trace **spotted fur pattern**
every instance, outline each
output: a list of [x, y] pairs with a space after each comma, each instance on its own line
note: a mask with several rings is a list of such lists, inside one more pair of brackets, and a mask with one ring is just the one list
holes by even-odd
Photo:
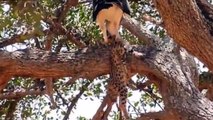
[[116, 102], [118, 95], [119, 97], [119, 107], [126, 119], [128, 118], [128, 113], [126, 109], [127, 95], [128, 89], [127, 91], [127, 86], [129, 78], [126, 63], [125, 50], [123, 42], [118, 40], [114, 40], [112, 41], [111, 50], [111, 55], [110, 59], [111, 63], [111, 67], [110, 76], [111, 78], [108, 84], [107, 92], [109, 92], [106, 94], [110, 95], [110, 98], [112, 102]]

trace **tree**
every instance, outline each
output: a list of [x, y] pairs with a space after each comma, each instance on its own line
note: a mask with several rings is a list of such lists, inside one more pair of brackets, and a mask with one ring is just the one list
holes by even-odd
[[[71, 112], [82, 95], [91, 99], [92, 95], [102, 100], [104, 91], [110, 69], [109, 59], [110, 55], [110, 47], [100, 44], [101, 36], [97, 26], [91, 20], [91, 1], [63, 0], [49, 1], [51, 0], [23, 1], [17, 0], [13, 1], [7, 0], [1, 0], [1, 14], [0, 67], [0, 89], [2, 93], [0, 97], [1, 101], [1, 107], [0, 112], [2, 117], [6, 119], [12, 119], [21, 116], [21, 118], [28, 118], [37, 119], [39, 114], [46, 119], [48, 113], [43, 114], [41, 110], [47, 106], [56, 107], [63, 119], [68, 119]], [[137, 75], [137, 80], [130, 80], [129, 88], [136, 90], [140, 90], [141, 97], [139, 102], [134, 103], [130, 103], [134, 112], [139, 112], [132, 118], [145, 120], [156, 119], [165, 120], [169, 119], [178, 120], [213, 120], [213, 114], [212, 75], [213, 63], [212, 61], [213, 49], [213, 10], [212, 1], [200, 0], [187, 0], [183, 1], [179, 0], [131, 0], [132, 16], [124, 16], [122, 23], [123, 28], [121, 32], [123, 39], [132, 44], [127, 47], [127, 64], [130, 76]], [[143, 113], [139, 109], [145, 103], [154, 106], [162, 101], [164, 105], [163, 111]], [[195, 57], [204, 63], [209, 70], [208, 72], [199, 72]], [[6, 49], [12, 45], [16, 47], [21, 44], [23, 48], [11, 52]], [[50, 95], [51, 105], [42, 97], [38, 96], [47, 93]], [[39, 98], [40, 107], [30, 104], [37, 98]], [[113, 116], [114, 119], [120, 115], [116, 112]], [[204, 89], [208, 90], [206, 94], [202, 93]], [[98, 110], [96, 114], [102, 114]], [[97, 83], [94, 81], [102, 81]], [[50, 88], [54, 87], [54, 91]], [[65, 110], [61, 107], [65, 106]]]

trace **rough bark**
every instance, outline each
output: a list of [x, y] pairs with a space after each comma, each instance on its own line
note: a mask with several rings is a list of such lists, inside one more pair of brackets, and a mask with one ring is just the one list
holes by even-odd
[[154, 120], [152, 119], [157, 120], [180, 120], [177, 118], [179, 117], [175, 115], [171, 112], [162, 111], [158, 112], [152, 112], [140, 115], [142, 116], [136, 119], [139, 120]]
[[[212, 46], [213, 48], [213, 34], [210, 32], [212, 31], [208, 24], [206, 19], [197, 5], [195, 0], [184, 0], [186, 1], [178, 0], [154, 0], [155, 5], [161, 16], [164, 22], [164, 25], [169, 35], [173, 38], [174, 38], [174, 41], [183, 47], [192, 54], [197, 57], [208, 66], [209, 69], [213, 70], [213, 63], [212, 59], [213, 53]], [[213, 7], [210, 4], [211, 8]]]
[[[94, 79], [95, 77], [109, 73], [109, 50], [111, 50], [107, 47], [101, 46], [103, 47], [97, 47], [85, 48], [81, 50], [73, 52], [62, 53], [56, 54], [36, 49], [30, 49], [20, 50], [13, 52], [0, 51], [0, 65], [1, 71], [8, 71], [4, 73], [1, 74], [3, 75], [8, 74], [11, 78], [12, 76], [35, 77], [43, 78], [50, 77], [56, 78], [63, 77], [69, 77], [67, 76], [76, 77], [74, 76], [90, 79]], [[139, 71], [142, 73], [147, 70], [143, 67], [138, 67], [136, 66], [144, 63], [142, 63], [142, 62], [130, 57], [129, 60], [129, 69], [134, 72]], [[1, 78], [1, 82], [5, 81]], [[1, 76], [5, 78], [7, 76]], [[134, 63], [138, 63], [137, 65]]]
[[[153, 55], [154, 59], [150, 57], [150, 58], [154, 60], [148, 60], [149, 64], [154, 65], [152, 69], [157, 70], [159, 70], [155, 72], [161, 72], [154, 75], [162, 75], [157, 78], [163, 79], [163, 85], [161, 90], [162, 96], [164, 100], [165, 108], [166, 111], [170, 111], [173, 110], [173, 114], [174, 113], [179, 115], [179, 119], [188, 120], [196, 120], [200, 119], [205, 120], [209, 120], [213, 119], [213, 108], [212, 110], [213, 105], [212, 102], [204, 97], [195, 86], [193, 82], [194, 78], [195, 80], [197, 75], [196, 75], [194, 70], [191, 67], [190, 63], [193, 62], [191, 57], [187, 53], [184, 49], [180, 48], [173, 43], [172, 41], [169, 41], [165, 43], [164, 44], [169, 47], [165, 47], [162, 49], [160, 54]], [[197, 113], [199, 114], [194, 114]]]

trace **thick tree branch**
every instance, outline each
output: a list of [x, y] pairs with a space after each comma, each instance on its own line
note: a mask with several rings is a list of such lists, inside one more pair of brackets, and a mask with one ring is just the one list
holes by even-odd
[[[187, 98], [193, 101], [194, 100], [199, 100], [204, 101], [209, 104], [213, 104], [212, 103], [204, 98], [200, 97], [201, 94], [198, 92], [196, 87], [194, 86], [198, 86], [198, 74], [196, 69], [196, 65], [194, 61], [192, 56], [191, 56], [183, 49], [179, 47], [174, 43], [170, 40], [168, 40], [164, 39], [164, 42], [160, 42], [160, 40], [156, 39], [151, 39], [155, 42], [150, 42], [155, 46], [154, 49], [150, 50], [149, 55], [144, 55], [150, 59], [144, 59], [144, 62], [146, 62], [152, 70], [152, 74], [148, 74], [147, 77], [153, 80], [157, 80], [160, 88], [166, 108], [165, 109], [170, 111], [171, 109], [175, 109], [174, 114], [179, 114], [175, 112], [180, 111], [180, 115], [181, 114], [184, 114], [183, 119], [188, 119], [189, 117], [195, 119], [200, 119], [202, 115], [202, 114], [209, 117], [208, 119], [212, 119], [212, 109], [209, 107], [204, 105], [208, 112], [208, 114], [206, 114], [205, 110], [194, 107], [191, 103], [194, 103], [192, 102], [183, 103], [186, 98], [186, 96], [188, 96]], [[187, 112], [192, 111], [200, 111], [200, 114], [196, 116], [190, 115], [192, 116], [187, 116], [191, 114]], [[186, 110], [186, 111], [182, 108], [187, 104], [193, 108], [194, 109]], [[181, 99], [177, 101], [172, 100], [176, 97]], [[197, 95], [195, 99], [195, 96], [191, 97], [190, 94]], [[160, 53], [154, 54], [158, 51], [162, 51]], [[157, 71], [161, 73], [155, 73], [154, 71], [157, 70]], [[201, 105], [195, 103], [196, 105], [194, 106], [199, 106]], [[147, 35], [151, 36], [153, 35], [149, 34]], [[180, 87], [180, 84], [182, 84], [182, 87]], [[186, 93], [190, 92], [189, 95]], [[171, 105], [176, 105], [175, 106], [171, 106], [169, 105]], [[153, 55], [154, 59], [152, 59], [152, 57]], [[177, 97], [177, 95], [181, 96]], [[169, 55], [170, 57], [166, 56]], [[181, 106], [176, 106], [177, 105], [179, 105]], [[153, 60], [149, 61], [151, 59]], [[138, 27], [133, 27], [136, 28]]]
[[[64, 53], [56, 54], [49, 52], [41, 50], [35, 49], [28, 49], [16, 51], [11, 53], [4, 51], [0, 51], [0, 63], [1, 61], [0, 67], [2, 71], [7, 69], [7, 75], [8, 73], [9, 77], [16, 76], [26, 76], [42, 78], [51, 77], [55, 78], [69, 76], [74, 76], [81, 77], [89, 79], [94, 79], [95, 77], [109, 73], [109, 49], [108, 47], [100, 46], [101, 47], [85, 48], [75, 52]], [[144, 63], [141, 62], [141, 61], [136, 58], [132, 58], [131, 56], [129, 60], [130, 68], [133, 72], [137, 70], [141, 72], [146, 71], [146, 68], [142, 67], [138, 67], [136, 66]], [[2, 79], [1, 78], [1, 82], [3, 83], [6, 81]], [[133, 63], [138, 63], [137, 65]]]
[[[146, 44], [151, 43], [154, 41], [155, 36], [154, 36], [149, 32], [151, 31], [146, 30], [139, 22], [133, 19], [129, 16], [128, 15], [124, 15], [122, 20], [121, 24], [134, 35], [138, 37], [139, 39], [140, 40], [145, 42]], [[147, 33], [148, 31], [148, 35]]]
[[177, 118], [179, 117], [173, 114], [174, 113], [163, 111], [159, 111], [161, 112], [154, 112], [141, 114], [141, 117], [140, 117], [135, 120], [181, 120]]
[[196, 4], [195, 0], [184, 0], [186, 1], [178, 0], [154, 0], [155, 5], [164, 21], [164, 25], [169, 35], [179, 44], [192, 54], [197, 57], [203, 62], [212, 70], [213, 70], [213, 60], [212, 62], [213, 51], [212, 46], [213, 48], [213, 38], [210, 30], [207, 23], [199, 10], [198, 6]]
[[[162, 96], [165, 106], [165, 110], [168, 111], [172, 111], [176, 114], [180, 114], [182, 119], [213, 119], [213, 109], [209, 106], [213, 105], [213, 103], [204, 97], [202, 95], [195, 86], [193, 79], [196, 79], [195, 70], [191, 69], [192, 65], [191, 62], [195, 63], [194, 62], [192, 58], [184, 49], [180, 48], [177, 46], [171, 41], [164, 41], [164, 48], [160, 48], [162, 50], [160, 54], [150, 54], [150, 56], [147, 62], [151, 64], [150, 65], [149, 67], [153, 69], [155, 74], [154, 75], [164, 84], [161, 84], [163, 89], [162, 92]], [[192, 114], [196, 111], [199, 111], [199, 114], [196, 115]], [[206, 116], [206, 118], [203, 118], [203, 116]], [[202, 101], [201, 103], [198, 101]], [[206, 104], [201, 104], [204, 103]], [[186, 108], [184, 107], [187, 106]]]

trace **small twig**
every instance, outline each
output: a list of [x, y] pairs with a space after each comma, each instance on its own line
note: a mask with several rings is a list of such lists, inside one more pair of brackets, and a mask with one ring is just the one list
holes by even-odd
[[92, 3], [92, 0], [85, 0], [87, 1], [82, 1], [77, 4], [79, 4]]
[[[156, 100], [159, 99], [163, 99], [153, 93], [151, 93], [147, 91], [145, 89], [145, 93], [146, 91], [147, 93], [150, 97], [155, 103], [156, 104], [162, 109], [160, 110], [164, 110], [161, 106]], [[154, 100], [154, 98], [155, 98], [155, 99]]]
[[58, 44], [55, 49], [55, 52], [58, 53], [60, 52], [61, 48], [62, 48], [64, 43], [65, 43], [65, 39], [60, 39], [58, 42]]
[[163, 26], [163, 22], [159, 20], [156, 20], [156, 18], [152, 17], [147, 14], [146, 14], [142, 16], [143, 20], [148, 21], [158, 26], [162, 26], [161, 27]]
[[14, 119], [13, 116], [14, 118], [14, 113], [16, 109], [16, 107], [18, 103], [20, 100], [21, 99], [17, 99], [14, 101], [7, 101], [10, 102], [9, 107], [6, 114], [5, 120], [13, 120]]
[[80, 78], [80, 75], [76, 75], [74, 76], [68, 80], [65, 84], [67, 86], [74, 84], [76, 80]]
[[[49, 24], [51, 29], [50, 31], [54, 33], [56, 35], [66, 35], [68, 40], [73, 43], [77, 46], [81, 48], [85, 47], [85, 44], [81, 42], [82, 41], [76, 39], [72, 33], [71, 33], [69, 29], [64, 28], [61, 23], [65, 17], [66, 13], [68, 12], [70, 7], [73, 6], [78, 3], [78, 0], [67, 0], [66, 4], [65, 2], [63, 6], [64, 7], [66, 8], [64, 8], [60, 11], [61, 10], [57, 10], [61, 13], [58, 13], [59, 15], [57, 19], [56, 21], [56, 19], [52, 19], [51, 17], [44, 17], [42, 20], [48, 24]], [[46, 16], [48, 16], [47, 12], [46, 12], [45, 8], [41, 7], [43, 6], [38, 4], [39, 6], [42, 10], [45, 15], [46, 13]], [[60, 7], [59, 9], [61, 9]]]
[[36, 90], [38, 91], [33, 90], [33, 91], [18, 92], [12, 92], [5, 94], [0, 94], [0, 100], [4, 100], [5, 99], [9, 100], [12, 99], [16, 99], [24, 97], [28, 95], [42, 95], [46, 93], [44, 91]]
[[76, 104], [79, 99], [86, 89], [84, 88], [87, 88], [90, 84], [90, 82], [88, 82], [84, 85], [83, 85], [80, 91], [72, 101], [70, 105], [67, 110], [67, 112], [64, 117], [63, 120], [68, 120], [70, 114], [73, 108]]
[[132, 79], [130, 81], [129, 79], [128, 87], [133, 90], [138, 90], [137, 85]]
[[61, 99], [63, 103], [63, 105], [64, 105], [68, 106], [68, 104], [65, 98], [63, 98], [59, 91], [57, 89], [55, 90], [59, 98], [61, 98]]
[[141, 99], [140, 101], [142, 105], [142, 109], [143, 109], [146, 114], [147, 112], [145, 106], [145, 104]]
[[140, 113], [138, 109], [133, 105], [131, 104], [132, 103], [128, 101], [129, 105], [132, 106], [134, 110], [137, 115], [141, 114]]
[[134, 84], [136, 86], [136, 90], [138, 90], [138, 89], [143, 91], [147, 93], [154, 102], [163, 110], [163, 109], [160, 105], [156, 100], [157, 99], [162, 99], [162, 98], [158, 96], [153, 93], [150, 93], [150, 90], [146, 89], [145, 88], [145, 87], [150, 85], [151, 83], [152, 85], [152, 81], [149, 80], [143, 83], [139, 83], [137, 84], [133, 82], [135, 81], [131, 81], [131, 84]]
[[39, 41], [37, 37], [34, 37], [35, 45], [36, 48], [41, 49], [41, 46]]

